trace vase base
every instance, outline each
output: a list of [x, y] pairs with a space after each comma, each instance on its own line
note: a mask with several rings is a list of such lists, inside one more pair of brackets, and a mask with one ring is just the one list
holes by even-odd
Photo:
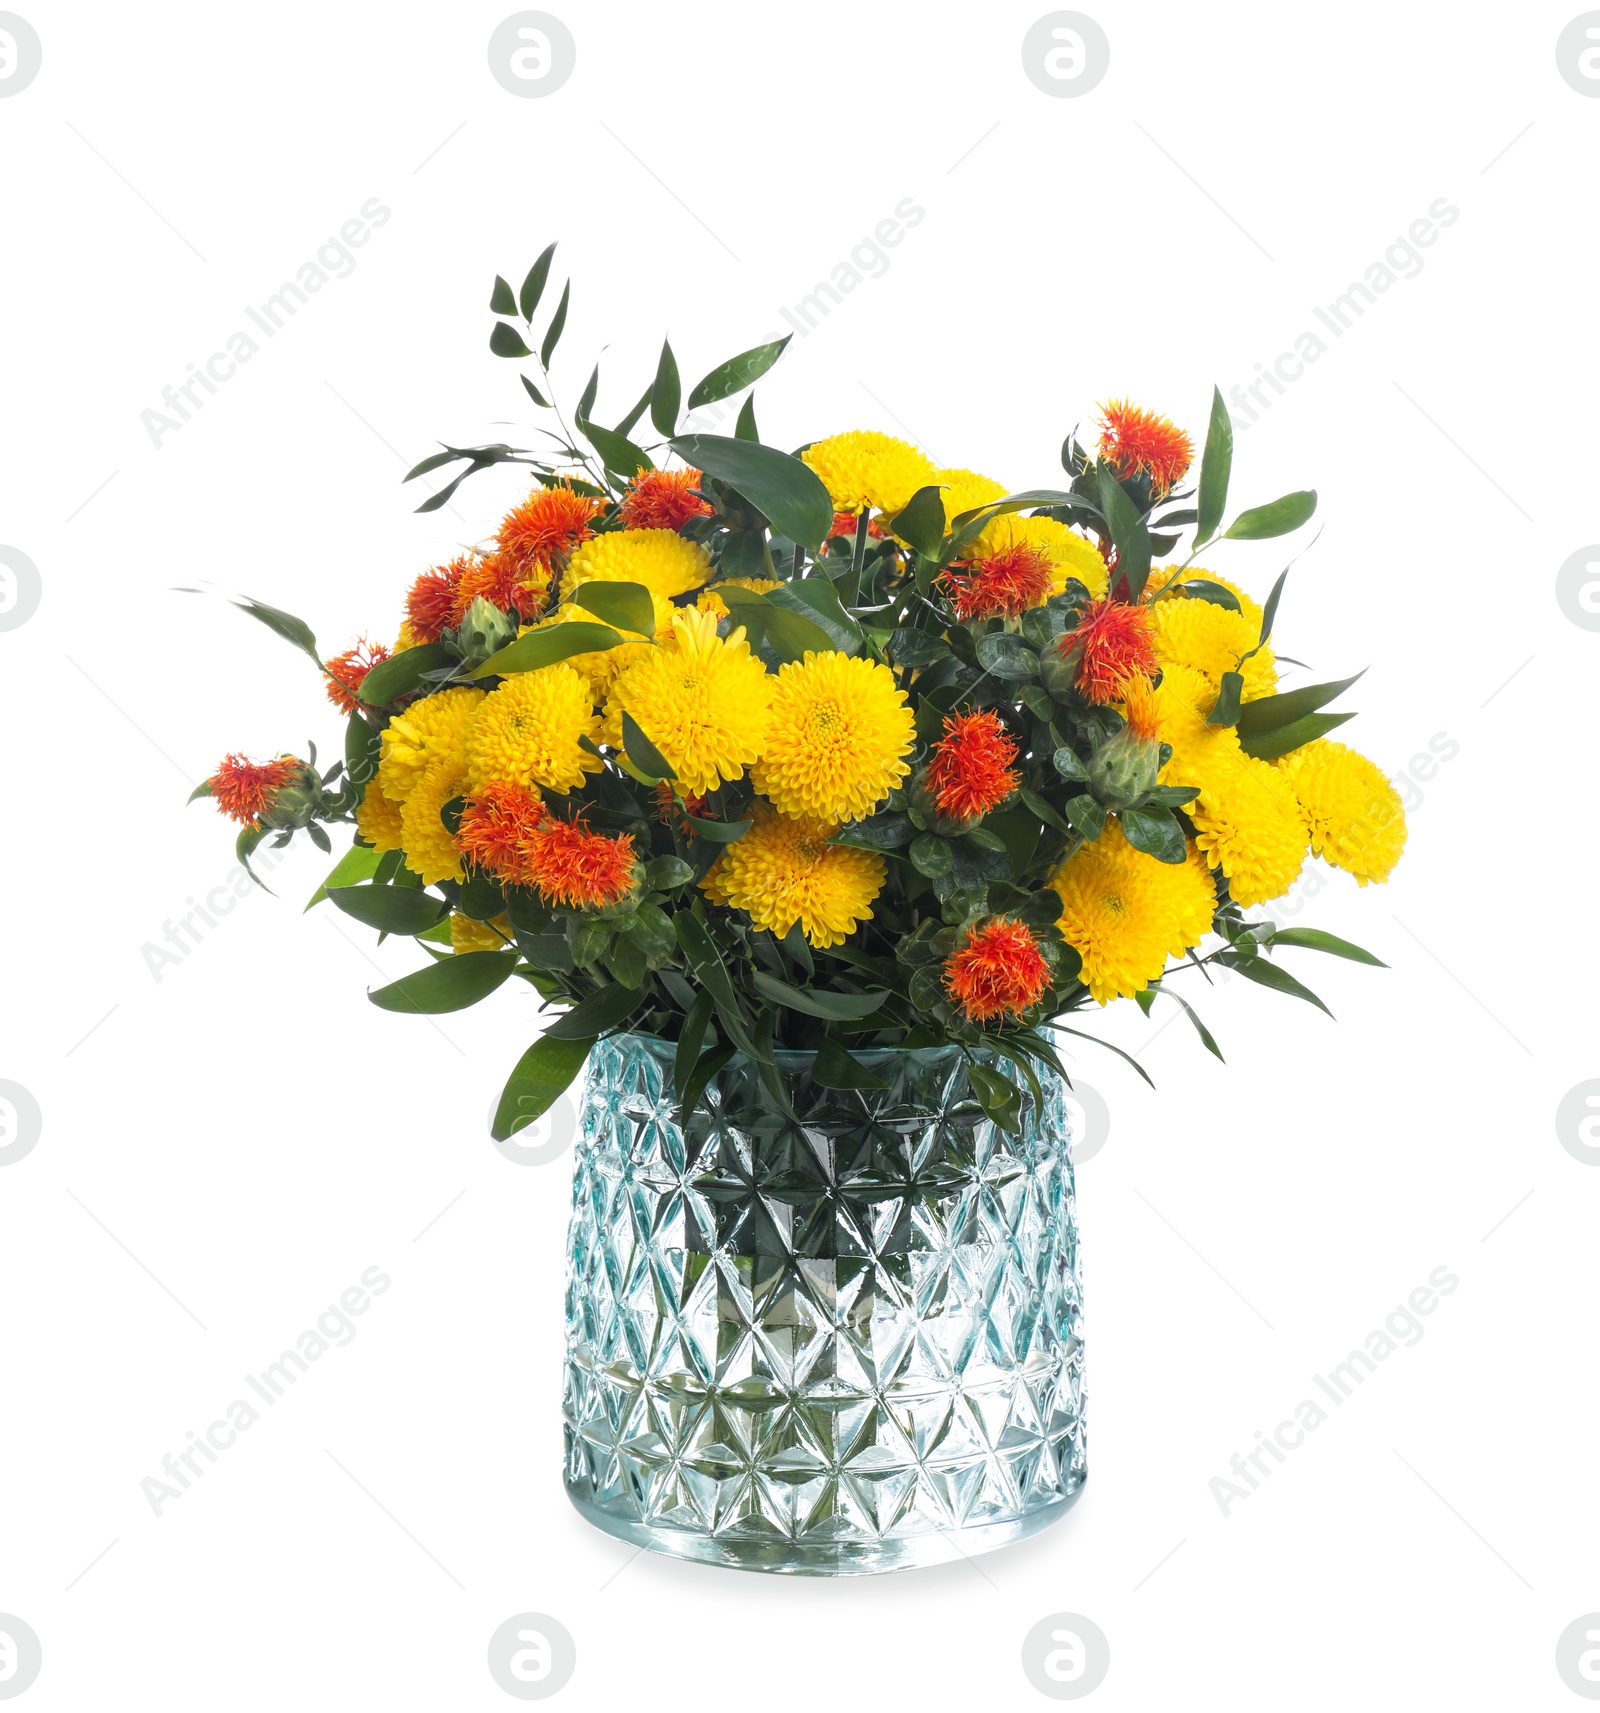
[[756, 1540], [721, 1539], [693, 1530], [659, 1526], [612, 1514], [569, 1485], [568, 1497], [585, 1520], [608, 1535], [663, 1555], [745, 1571], [806, 1576], [837, 1576], [878, 1574], [946, 1564], [1008, 1546], [1036, 1534], [1062, 1518], [1080, 1496], [1084, 1483], [1082, 1479], [1057, 1501], [1013, 1520], [887, 1539], [834, 1543], [797, 1543], [780, 1539]]

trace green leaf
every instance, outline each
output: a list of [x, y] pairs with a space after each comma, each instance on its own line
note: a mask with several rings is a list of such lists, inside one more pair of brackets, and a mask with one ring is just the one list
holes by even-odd
[[465, 1009], [488, 996], [508, 980], [520, 960], [516, 951], [479, 951], [451, 955], [382, 988], [368, 991], [369, 1001], [383, 1009], [396, 1012], [434, 1015]]
[[1198, 598], [1234, 611], [1241, 611], [1240, 602], [1231, 590], [1207, 579], [1193, 578], [1175, 585], [1176, 592], [1194, 598]]
[[298, 617], [245, 595], [232, 603], [256, 619], [279, 636], [304, 652], [321, 668], [322, 663], [318, 653], [315, 637], [309, 626]]
[[1035, 507], [1081, 503], [1081, 497], [1067, 492], [1041, 489], [1021, 492], [959, 514], [952, 521], [952, 530], [940, 557], [945, 561], [960, 557], [962, 549], [980, 534], [989, 522], [996, 517]]
[[728, 822], [696, 817], [685, 814], [684, 819], [693, 831], [696, 837], [710, 843], [734, 843], [748, 832], [752, 824], [750, 820]]
[[344, 750], [346, 774], [350, 781], [364, 790], [375, 778], [381, 758], [381, 734], [360, 712], [350, 714], [347, 724]]
[[1191, 1021], [1203, 1044], [1220, 1062], [1226, 1062], [1216, 1041], [1207, 1027], [1186, 1000], [1176, 993], [1163, 987], [1159, 990], [1175, 1001], [1183, 1010]]
[[909, 850], [910, 861], [916, 870], [930, 879], [936, 879], [950, 873], [954, 865], [954, 852], [949, 840], [932, 833], [925, 832], [912, 841]]
[[1253, 982], [1268, 988], [1303, 1000], [1322, 1010], [1332, 1018], [1332, 1013], [1320, 998], [1280, 967], [1260, 957], [1237, 957], [1232, 952], [1217, 953], [1217, 961]]
[[711, 371], [695, 386], [688, 399], [688, 409], [692, 411], [730, 396], [748, 386], [772, 368], [792, 338], [792, 334], [781, 340], [752, 348], [722, 363]]
[[764, 445], [708, 434], [680, 436], [671, 442], [673, 451], [688, 464], [734, 487], [757, 507], [781, 534], [817, 553], [832, 525], [833, 507], [825, 485], [801, 460]]
[[664, 855], [651, 858], [643, 867], [643, 880], [646, 887], [653, 890], [670, 890], [693, 880], [695, 871], [691, 865], [675, 855]]
[[186, 800], [186, 804], [194, 802], [198, 799], [210, 797], [215, 793], [211, 781], [208, 779], [203, 781], [193, 789]]
[[448, 912], [443, 900], [425, 891], [399, 886], [369, 884], [327, 888], [327, 896], [340, 910], [366, 925], [388, 933], [416, 934], [436, 925]]
[[498, 320], [492, 329], [489, 343], [491, 351], [499, 357], [519, 359], [531, 355], [531, 351], [517, 330], [508, 323]]
[[501, 276], [496, 275], [489, 305], [491, 312], [497, 315], [513, 315], [517, 313], [517, 303], [509, 285]]
[[1265, 697], [1243, 704], [1237, 724], [1241, 737], [1258, 733], [1268, 733], [1289, 725], [1306, 714], [1316, 711], [1354, 685], [1364, 674], [1365, 669], [1347, 678], [1303, 687], [1292, 691]]
[[890, 522], [894, 534], [907, 543], [922, 557], [935, 560], [939, 555], [945, 535], [945, 516], [942, 486], [935, 484], [920, 488]]
[[709, 1082], [728, 1062], [734, 1056], [735, 1048], [731, 1046], [710, 1048], [699, 1057], [680, 1095], [680, 1108], [685, 1116], [694, 1109]]
[[636, 425], [643, 416], [651, 401], [654, 389], [652, 384], [641, 395], [629, 412], [615, 427], [615, 433], [631, 436]]
[[719, 1012], [732, 1039], [745, 1051], [753, 1054], [753, 1046], [749, 1044], [745, 1014], [715, 944], [704, 923], [689, 910], [681, 910], [673, 916], [673, 924], [680, 946], [702, 985], [711, 991]]
[[249, 858], [266, 836], [266, 829], [252, 825], [242, 827], [236, 838], [235, 849], [236, 858], [245, 869], [251, 880], [264, 891], [271, 892], [250, 867]]
[[1248, 510], [1237, 517], [1224, 534], [1224, 539], [1243, 540], [1269, 539], [1289, 533], [1303, 525], [1316, 512], [1317, 496], [1314, 490], [1292, 492], [1266, 505]]
[[449, 667], [456, 662], [457, 656], [443, 644], [435, 642], [406, 649], [375, 666], [365, 677], [357, 691], [358, 698], [371, 707], [385, 706], [414, 691], [422, 685], [427, 674]]
[[753, 442], [759, 442], [760, 437], [756, 422], [753, 399], [753, 392], [744, 399], [735, 426], [735, 438]]
[[1153, 1080], [1137, 1059], [1123, 1049], [1100, 1037], [1070, 1027], [1056, 1020], [1050, 1026], [1057, 1031], [1087, 1040], [1116, 1054], [1127, 1062], [1150, 1087], [1155, 1088]]
[[979, 664], [993, 677], [1006, 681], [1036, 678], [1039, 668], [1039, 656], [1024, 644], [1020, 636], [1000, 630], [976, 637], [974, 648]]
[[520, 1058], [503, 1090], [491, 1126], [491, 1136], [501, 1142], [536, 1121], [561, 1096], [583, 1068], [593, 1041], [554, 1039], [547, 1036], [534, 1043]]
[[354, 884], [372, 879], [381, 860], [381, 853], [370, 846], [352, 845], [331, 871], [306, 904], [303, 911], [308, 911], [328, 896], [327, 887], [332, 886]]
[[677, 1044], [674, 1065], [674, 1082], [681, 1104], [691, 1074], [697, 1062], [714, 1007], [713, 998], [709, 991], [700, 990], [686, 1015]]
[[524, 321], [531, 322], [545, 287], [556, 245], [552, 242], [539, 256], [531, 267], [522, 284], [519, 295], [519, 308]]
[[1325, 953], [1379, 968], [1390, 967], [1365, 949], [1322, 930], [1290, 927], [1278, 930], [1262, 944], [1269, 947], [1287, 946], [1318, 950]]
[[530, 631], [493, 655], [469, 675], [472, 679], [536, 670], [578, 654], [607, 650], [626, 640], [610, 626], [584, 621], [571, 621]]
[[852, 655], [859, 653], [863, 645], [863, 635], [860, 625], [846, 611], [831, 580], [819, 574], [780, 584], [779, 588], [768, 591], [764, 598], [769, 605], [794, 613], [814, 623], [824, 632], [830, 646], [837, 651]]
[[881, 989], [865, 994], [847, 994], [824, 989], [800, 990], [762, 971], [755, 971], [751, 979], [758, 992], [771, 1002], [830, 1022], [852, 1021], [872, 1015], [882, 1008], [886, 990]]
[[1020, 1132], [1021, 1090], [998, 1073], [972, 1062], [967, 1068], [969, 1081], [985, 1114], [1001, 1129], [1013, 1133]]
[[1218, 697], [1208, 717], [1207, 724], [1215, 726], [1230, 726], [1236, 724], [1240, 716], [1243, 681], [1242, 675], [1235, 670], [1222, 673]]
[[848, 823], [828, 842], [853, 848], [880, 851], [901, 848], [911, 841], [914, 831], [908, 815], [892, 812], [881, 812], [863, 821]]
[[556, 311], [546, 332], [540, 351], [541, 364], [548, 371], [550, 361], [564, 330], [570, 297], [570, 280], [565, 283]]
[[641, 989], [610, 983], [583, 1000], [559, 1018], [546, 1031], [545, 1040], [593, 1040], [616, 1029], [639, 1009], [647, 997]]
[[1104, 826], [1106, 811], [1093, 796], [1087, 793], [1082, 793], [1067, 800], [1064, 806], [1064, 813], [1075, 829], [1089, 842], [1094, 842], [1099, 838]]
[[1086, 767], [1075, 751], [1067, 746], [1061, 746], [1054, 751], [1052, 759], [1055, 770], [1063, 779], [1078, 782], [1086, 781], [1088, 777]]
[[1101, 465], [1098, 474], [1098, 484], [1102, 511], [1106, 519], [1117, 553], [1117, 566], [1113, 578], [1113, 588], [1126, 580], [1129, 601], [1138, 601], [1148, 576], [1151, 559], [1151, 543], [1146, 525], [1120, 484], [1110, 470]]
[[668, 341], [664, 339], [651, 396], [650, 413], [653, 426], [663, 437], [669, 438], [675, 433], [681, 400], [681, 384], [675, 357]]
[[653, 461], [625, 434], [601, 426], [583, 417], [576, 420], [579, 430], [597, 450], [607, 468], [625, 478], [632, 478], [638, 471], [654, 469]]
[[1063, 909], [1063, 899], [1054, 889], [1047, 887], [1033, 893], [1024, 905], [1017, 909], [1006, 911], [1007, 917], [1033, 927], [1049, 926], [1059, 920]]
[[596, 579], [578, 585], [572, 594], [572, 601], [619, 631], [631, 632], [652, 639], [656, 631], [654, 605], [649, 591], [642, 583], [616, 582]]
[[542, 408], [551, 408], [548, 402], [543, 396], [537, 387], [524, 375], [519, 375], [519, 379], [533, 402]]
[[1161, 809], [1130, 809], [1120, 812], [1119, 821], [1127, 841], [1133, 848], [1168, 864], [1183, 864], [1187, 859], [1187, 844], [1183, 831], [1169, 810]]
[[624, 752], [637, 770], [654, 782], [675, 777], [672, 766], [649, 739], [629, 712], [622, 713], [622, 735]]
[[813, 1065], [813, 1077], [821, 1086], [835, 1090], [886, 1089], [891, 1085], [872, 1073], [853, 1055], [831, 1038], [825, 1037], [818, 1046]]
[[1328, 713], [1319, 712], [1306, 715], [1287, 726], [1269, 732], [1240, 736], [1241, 749], [1248, 755], [1267, 761], [1279, 759], [1305, 744], [1323, 736], [1355, 717], [1354, 712]]
[[1194, 544], [1196, 548], [1214, 537], [1224, 512], [1229, 484], [1233, 451], [1233, 434], [1231, 421], [1219, 388], [1215, 387], [1198, 488], [1197, 524]]
[[[802, 659], [807, 651], [822, 653], [833, 651], [835, 645], [828, 633], [810, 614], [811, 609], [802, 602], [803, 611], [796, 611], [794, 605], [777, 605], [769, 596], [722, 582], [715, 586], [737, 622], [745, 626], [754, 647], [767, 646], [778, 665]], [[770, 595], [778, 595], [785, 590], [773, 590]]]
[[1272, 633], [1279, 604], [1288, 573], [1292, 566], [1293, 561], [1286, 567], [1276, 580], [1263, 609], [1263, 615], [1257, 645], [1258, 649], [1266, 644]]

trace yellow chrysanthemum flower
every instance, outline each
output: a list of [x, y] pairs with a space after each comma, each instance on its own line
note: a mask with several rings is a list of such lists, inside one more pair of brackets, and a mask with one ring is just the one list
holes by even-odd
[[758, 803], [750, 832], [728, 846], [701, 884], [712, 901], [746, 911], [756, 927], [768, 929], [781, 938], [798, 921], [809, 944], [820, 949], [844, 942], [862, 920], [871, 919], [871, 905], [886, 880], [886, 860], [876, 853], [826, 843], [836, 828], [818, 819], [789, 819]]
[[963, 468], [939, 468], [932, 472], [926, 482], [942, 486], [946, 528], [947, 532], [956, 516], [1006, 497], [1009, 491], [1006, 486], [985, 475]]
[[411, 787], [400, 814], [405, 866], [420, 876], [425, 884], [463, 879], [463, 870], [453, 837], [440, 818], [444, 805], [468, 791], [468, 776], [464, 759], [458, 754], [443, 754], [424, 768]]
[[696, 606], [702, 611], [712, 613], [721, 618], [730, 616], [730, 609], [719, 593], [719, 589], [730, 585], [760, 594], [765, 594], [784, 585], [779, 580], [751, 577], [722, 578], [716, 586], [702, 590], [697, 599]]
[[1227, 671], [1239, 670], [1244, 680], [1243, 699], [1249, 701], [1272, 693], [1278, 681], [1271, 647], [1264, 647], [1241, 666], [1240, 659], [1256, 647], [1261, 619], [1196, 597], [1170, 597], [1157, 601], [1149, 608], [1151, 637], [1158, 660], [1164, 665], [1186, 666], [1202, 672], [1215, 687]]
[[1005, 514], [991, 520], [967, 552], [973, 559], [993, 557], [1021, 545], [1038, 548], [1047, 556], [1054, 570], [1052, 593], [1059, 593], [1071, 577], [1083, 584], [1094, 598], [1103, 598], [1108, 588], [1108, 569], [1097, 545], [1053, 518]]
[[785, 816], [814, 817], [833, 823], [867, 816], [911, 770], [903, 758], [914, 748], [914, 718], [905, 695], [896, 687], [892, 670], [877, 662], [832, 651], [818, 655], [808, 651], [801, 662], [785, 664], [776, 678], [772, 704], [770, 733], [764, 754], [752, 770], [753, 783]]
[[458, 953], [505, 950], [512, 937], [512, 931], [507, 917], [503, 914], [489, 922], [481, 922], [455, 911], [450, 918], [450, 936], [453, 951]]
[[801, 454], [803, 462], [816, 473], [826, 487], [836, 511], [859, 513], [863, 508], [897, 513], [917, 490], [935, 479], [933, 466], [923, 453], [904, 441], [873, 431], [850, 431], [814, 443]]
[[1277, 897], [1292, 884], [1303, 862], [1307, 845], [1305, 821], [1293, 796], [1270, 765], [1243, 754], [1235, 728], [1205, 723], [1218, 693], [1209, 679], [1195, 667], [1166, 666], [1154, 698], [1160, 740], [1172, 746], [1173, 754], [1160, 775], [1160, 783], [1197, 786], [1200, 796], [1184, 807], [1196, 828], [1196, 843], [1213, 867], [1222, 867], [1235, 900], [1246, 907]]
[[467, 732], [486, 696], [482, 690], [459, 686], [442, 690], [410, 705], [403, 714], [393, 716], [381, 736], [381, 762], [379, 778], [386, 795], [396, 802], [403, 802], [424, 769], [442, 755], [459, 755]]
[[1077, 949], [1083, 960], [1081, 979], [1099, 1004], [1138, 993], [1163, 972], [1169, 956], [1178, 957], [1201, 940], [1211, 926], [1216, 894], [1206, 863], [1192, 843], [1183, 864], [1166, 864], [1129, 846], [1118, 822], [1111, 818], [1096, 841], [1080, 846], [1052, 875], [1048, 883], [1063, 899], [1059, 926], [1065, 940]]
[[385, 764], [381, 764], [377, 775], [368, 783], [361, 803], [356, 810], [355, 821], [360, 835], [378, 851], [385, 852], [403, 848], [400, 805], [388, 796], [383, 788]]
[[[1231, 593], [1240, 604], [1240, 611], [1249, 624], [1251, 637], [1259, 636], [1263, 610], [1253, 597], [1232, 581], [1212, 571], [1199, 566], [1190, 566], [1176, 581], [1183, 582], [1198, 579], [1217, 584]], [[1170, 573], [1158, 566], [1152, 570], [1150, 585], [1152, 592]], [[1185, 599], [1193, 597], [1174, 597]]]
[[679, 791], [703, 794], [740, 777], [760, 756], [767, 742], [769, 711], [777, 681], [750, 650], [743, 627], [734, 628], [726, 640], [719, 638], [717, 614], [695, 609], [677, 609], [670, 641], [648, 650], [617, 679], [607, 711], [607, 741], [620, 741], [622, 712], [628, 712], [671, 766]]
[[1276, 770], [1287, 780], [1310, 824], [1311, 848], [1331, 864], [1352, 874], [1360, 885], [1387, 880], [1405, 847], [1407, 830], [1402, 802], [1393, 785], [1374, 763], [1345, 744], [1323, 738], [1300, 747], [1276, 763]]
[[1293, 884], [1303, 864], [1308, 842], [1304, 816], [1286, 780], [1270, 763], [1243, 755], [1238, 769], [1226, 779], [1212, 810], [1190, 808], [1196, 831], [1196, 841], [1208, 861], [1227, 875], [1231, 895], [1240, 906], [1253, 906], [1281, 896]]
[[495, 782], [567, 792], [581, 783], [585, 775], [603, 768], [602, 760], [579, 746], [579, 738], [600, 739], [600, 720], [595, 716], [589, 679], [565, 661], [510, 677], [487, 697], [466, 737], [466, 761], [473, 789]]
[[583, 542], [573, 554], [562, 581], [562, 595], [567, 598], [579, 584], [594, 580], [636, 582], [668, 600], [702, 586], [711, 574], [711, 560], [703, 545], [667, 529], [639, 529], [603, 533]]

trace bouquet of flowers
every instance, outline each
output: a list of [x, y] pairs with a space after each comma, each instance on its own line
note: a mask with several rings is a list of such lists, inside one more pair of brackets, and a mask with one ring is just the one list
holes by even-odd
[[[977, 1100], [1007, 1130], [1070, 1019], [1120, 998], [1179, 1003], [1213, 1053], [1212, 1034], [1170, 984], [1179, 967], [1217, 964], [1282, 993], [1321, 1004], [1274, 956], [1285, 947], [1379, 961], [1334, 935], [1245, 916], [1290, 888], [1310, 853], [1366, 882], [1387, 879], [1406, 840], [1399, 797], [1376, 765], [1328, 735], [1352, 715], [1325, 710], [1354, 678], [1279, 690], [1273, 632], [1285, 571], [1262, 603], [1200, 561], [1228, 543], [1284, 537], [1313, 516], [1309, 490], [1226, 517], [1232, 453], [1231, 422], [1216, 392], [1194, 487], [1191, 438], [1168, 420], [1124, 401], [1105, 404], [1093, 442], [1067, 435], [1058, 485], [1020, 491], [877, 432], [843, 432], [787, 452], [762, 443], [747, 395], [731, 437], [683, 431], [680, 374], [668, 343], [650, 387], [615, 428], [596, 423], [597, 367], [567, 421], [549, 381], [570, 287], [533, 351], [554, 245], [516, 292], [496, 278], [490, 350], [534, 368], [520, 382], [546, 423], [543, 449], [445, 446], [406, 477], [464, 465], [420, 510], [440, 507], [469, 475], [504, 462], [529, 465], [535, 485], [489, 537], [411, 583], [394, 646], [363, 642], [325, 661], [303, 620], [247, 597], [237, 604], [312, 657], [346, 726], [343, 761], [319, 772], [314, 749], [256, 764], [233, 754], [196, 790], [241, 824], [239, 857], [302, 832], [329, 851], [328, 824], [354, 822], [355, 840], [315, 896], [384, 934], [413, 936], [428, 962], [369, 997], [395, 1012], [436, 1013], [470, 1006], [515, 978], [561, 1012], [512, 1071], [492, 1127], [498, 1139], [535, 1120], [576, 1076], [595, 1040], [626, 1028], [675, 1042], [675, 1094], [686, 1112], [733, 1054], [746, 1054], [786, 1110], [778, 1050], [803, 1049], [824, 1088], [882, 1086], [855, 1054], [865, 1047], [966, 1046]], [[690, 412], [744, 392], [779, 359], [785, 342], [748, 350], [707, 373], [686, 400]]]

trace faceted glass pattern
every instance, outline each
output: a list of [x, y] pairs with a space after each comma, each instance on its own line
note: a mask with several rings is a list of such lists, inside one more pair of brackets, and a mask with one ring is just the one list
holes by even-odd
[[[593, 1048], [584, 1085], [569, 1237], [564, 1411], [567, 1491], [588, 1520], [612, 1534], [663, 1553], [751, 1569], [814, 1574], [865, 1572], [944, 1562], [1023, 1537], [1064, 1513], [1086, 1478], [1080, 1278], [1066, 1085], [1042, 1071], [1043, 1111], [1023, 1089], [1021, 1135], [1006, 1135], [981, 1113], [958, 1049], [872, 1050], [858, 1055], [888, 1089], [840, 1092], [814, 1082], [809, 1054], [778, 1055], [796, 1123], [782, 1114], [751, 1062], [736, 1055], [713, 1080], [684, 1126], [673, 1099], [673, 1043], [623, 1034]], [[977, 1058], [1017, 1082], [1015, 1067], [980, 1050]]]

